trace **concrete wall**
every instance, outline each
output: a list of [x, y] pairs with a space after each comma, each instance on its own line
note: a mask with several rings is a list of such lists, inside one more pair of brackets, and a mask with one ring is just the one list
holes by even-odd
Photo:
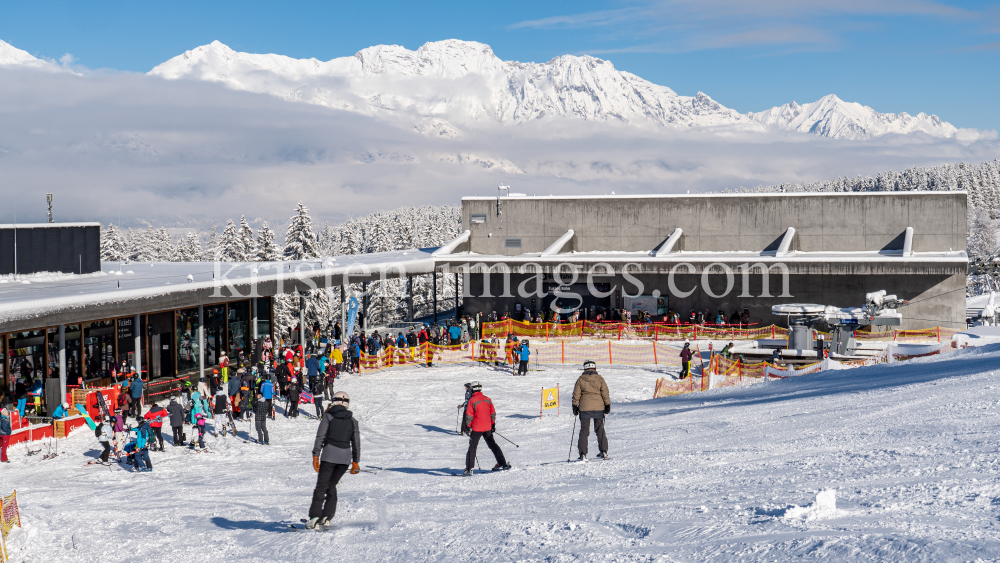
[[[564, 250], [642, 251], [655, 249], [679, 226], [684, 232], [675, 250], [704, 251], [762, 250], [775, 244], [789, 226], [797, 229], [792, 249], [807, 251], [845, 251], [902, 249], [902, 234], [908, 226], [914, 228], [913, 251], [965, 250], [966, 244], [966, 192], [884, 192], [876, 193], [741, 194], [561, 197], [463, 198], [463, 225], [471, 231], [468, 249], [479, 254], [512, 255], [541, 251], [571, 228], [577, 233]], [[505, 238], [521, 238], [522, 248], [505, 248]], [[471, 223], [471, 214], [485, 214], [486, 223]], [[499, 204], [503, 215], [497, 214]]]

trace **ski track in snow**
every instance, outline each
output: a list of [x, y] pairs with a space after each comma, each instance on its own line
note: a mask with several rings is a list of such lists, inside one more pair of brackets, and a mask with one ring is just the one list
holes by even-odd
[[[19, 443], [0, 472], [0, 493], [17, 488], [24, 527], [7, 539], [12, 561], [220, 561], [316, 561], [325, 555], [363, 561], [704, 561], [820, 559], [865, 561], [957, 561], [1000, 557], [1000, 486], [996, 445], [1000, 343], [905, 363], [822, 373], [747, 387], [648, 400], [660, 370], [602, 367], [614, 405], [606, 421], [613, 460], [566, 464], [573, 422], [568, 399], [579, 369], [547, 367], [520, 379], [489, 367], [423, 368], [344, 377], [336, 387], [349, 392], [362, 432], [362, 467], [386, 468], [377, 474], [345, 475], [339, 488], [340, 501], [334, 527], [324, 533], [287, 529], [306, 515], [315, 479], [310, 453], [317, 422], [304, 419], [269, 422], [272, 447], [208, 436], [212, 454], [188, 454], [185, 447], [152, 453], [154, 473], [81, 465], [100, 451], [90, 431], [82, 428], [60, 444], [60, 456], [43, 462]], [[455, 434], [456, 407], [461, 401], [464, 381], [480, 380], [498, 408], [497, 430], [521, 446], [497, 439], [515, 469], [458, 479], [468, 441]], [[790, 505], [807, 506], [825, 486], [836, 489], [837, 511], [824, 519], [808, 520], [783, 517]], [[563, 416], [538, 419], [539, 391], [558, 382], [564, 394]], [[484, 470], [495, 462], [483, 442], [478, 457]], [[590, 457], [598, 451], [592, 434]]]

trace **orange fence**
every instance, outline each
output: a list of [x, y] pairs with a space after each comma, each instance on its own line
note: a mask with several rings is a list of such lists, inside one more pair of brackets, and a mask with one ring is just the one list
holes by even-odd
[[[650, 340], [659, 341], [708, 339], [713, 340], [751, 340], [765, 338], [786, 338], [788, 333], [787, 329], [774, 325], [759, 327], [746, 327], [742, 325], [702, 325], [659, 323], [636, 323], [579, 321], [575, 323], [529, 323], [509, 319], [502, 321], [482, 323], [483, 336], [504, 339], [509, 334], [522, 338], [550, 341], [556, 339]], [[915, 330], [890, 330], [878, 332], [855, 331], [854, 337], [859, 340], [898, 341], [947, 341], [960, 330], [940, 327]]]

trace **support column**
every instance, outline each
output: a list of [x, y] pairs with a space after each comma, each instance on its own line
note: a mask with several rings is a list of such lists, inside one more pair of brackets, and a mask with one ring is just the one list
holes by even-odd
[[300, 337], [300, 344], [303, 350], [303, 358], [304, 360], [305, 349], [306, 351], [305, 328], [305, 318], [304, 314], [305, 310], [305, 298], [303, 294], [299, 294], [300, 299], [299, 304]]
[[456, 322], [459, 318], [459, 276], [458, 272], [454, 272], [454, 292], [455, 290], [454, 300], [455, 316]]
[[[204, 305], [198, 305], [198, 331], [197, 335], [199, 352], [198, 351], [199, 361], [199, 381], [205, 378], [205, 342], [204, 319]], [[194, 387], [197, 388], [197, 383]]]
[[362, 313], [363, 311], [362, 320], [362, 331], [366, 332], [367, 336], [368, 310], [369, 301], [368, 286], [368, 282], [362, 282], [362, 291], [363, 295], [362, 300]]
[[58, 339], [59, 337], [58, 348], [59, 376], [60, 394], [60, 403], [66, 401], [68, 373], [67, 375], [66, 355], [65, 332], [65, 325], [61, 324], [58, 328]]
[[432, 272], [432, 285], [433, 307], [433, 320], [436, 324], [438, 320], [437, 293], [437, 281], [436, 270]]
[[258, 299], [255, 297], [251, 299], [252, 316], [252, 340], [255, 341], [258, 339]]
[[141, 379], [142, 359], [142, 332], [145, 328], [141, 326], [141, 315], [137, 314], [134, 317], [134, 324], [135, 328], [134, 337], [134, 359], [135, 363], [134, 366]]
[[344, 285], [340, 285], [340, 289], [341, 323], [340, 322], [341, 330], [341, 343], [344, 343], [348, 339], [348, 335], [346, 334], [347, 322], [346, 297], [346, 291]]
[[408, 311], [408, 321], [413, 323], [413, 277], [408, 275], [407, 280], [407, 289]]

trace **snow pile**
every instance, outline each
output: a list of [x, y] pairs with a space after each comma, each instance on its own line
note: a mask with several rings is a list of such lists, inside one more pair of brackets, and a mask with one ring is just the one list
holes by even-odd
[[795, 505], [789, 506], [784, 512], [782, 516], [784, 519], [811, 521], [824, 519], [833, 517], [837, 514], [836, 503], [836, 493], [835, 489], [825, 488], [818, 493], [814, 502], [807, 506], [802, 507]]

